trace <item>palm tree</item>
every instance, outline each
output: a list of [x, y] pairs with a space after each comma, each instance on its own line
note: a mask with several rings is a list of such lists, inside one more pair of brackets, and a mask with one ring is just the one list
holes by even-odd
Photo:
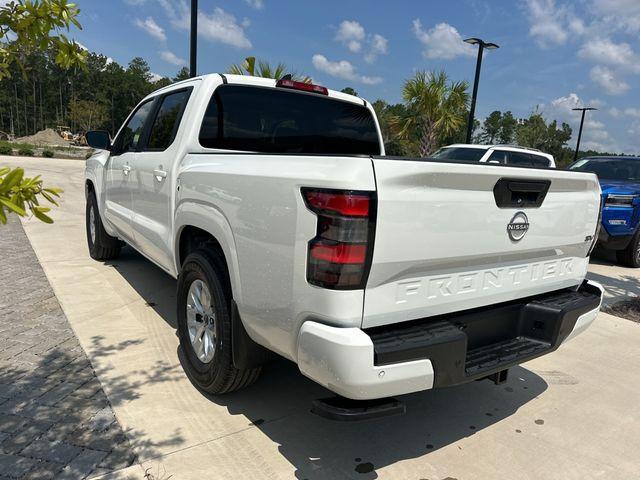
[[416, 73], [414, 77], [407, 80], [403, 88], [403, 97], [407, 105], [407, 114], [401, 117], [394, 118], [392, 122], [400, 137], [406, 139], [415, 135], [419, 140], [419, 155], [425, 157], [432, 153], [437, 147], [440, 139], [453, 133], [465, 125], [465, 115], [469, 98], [467, 82], [449, 82], [446, 72], [442, 71], [436, 73], [420, 71]]
[[267, 62], [262, 60], [256, 61], [256, 58], [251, 56], [246, 58], [242, 64], [234, 64], [230, 66], [227, 73], [239, 75], [246, 75], [267, 78], [280, 79], [289, 73], [293, 80], [301, 81], [307, 83], [311, 83], [311, 78], [305, 75], [301, 75], [294, 72], [288, 71], [287, 66], [283, 63], [279, 63], [274, 67]]

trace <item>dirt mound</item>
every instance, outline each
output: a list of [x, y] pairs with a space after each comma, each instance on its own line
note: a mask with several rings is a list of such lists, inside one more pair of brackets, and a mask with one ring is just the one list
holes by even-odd
[[38, 145], [61, 146], [66, 146], [71, 144], [62, 138], [55, 130], [49, 128], [32, 135], [19, 138], [18, 137], [15, 141], [19, 143], [26, 143]]

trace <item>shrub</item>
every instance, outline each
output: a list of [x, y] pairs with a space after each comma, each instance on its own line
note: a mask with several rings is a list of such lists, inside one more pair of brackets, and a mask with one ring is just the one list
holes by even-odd
[[21, 147], [18, 151], [18, 155], [21, 156], [26, 156], [30, 157], [34, 156], [34, 150], [28, 147]]
[[12, 147], [7, 143], [0, 143], [0, 155], [12, 155], [13, 151]]
[[42, 151], [42, 156], [46, 158], [53, 158], [54, 156], [54, 151], [46, 149]]

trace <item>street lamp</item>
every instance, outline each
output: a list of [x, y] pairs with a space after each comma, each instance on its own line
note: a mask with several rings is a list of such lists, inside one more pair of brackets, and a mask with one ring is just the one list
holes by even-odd
[[481, 67], [484, 48], [490, 50], [499, 48], [498, 44], [485, 42], [478, 38], [469, 38], [464, 40], [466, 43], [479, 46], [476, 67], [474, 84], [471, 104], [468, 123], [466, 143], [471, 143], [471, 139], [473, 127], [475, 108], [478, 87]]
[[597, 108], [589, 107], [585, 107], [581, 108], [574, 108], [571, 110], [576, 111], [582, 111], [578, 138], [577, 141], [576, 148], [574, 156], [574, 162], [577, 160], [580, 144], [583, 127], [585, 115], [585, 112], [588, 111], [597, 110]]
[[193, 77], [197, 76], [197, 26], [198, 4], [198, 0], [191, 0], [191, 20], [190, 43], [190, 75], [193, 79]]

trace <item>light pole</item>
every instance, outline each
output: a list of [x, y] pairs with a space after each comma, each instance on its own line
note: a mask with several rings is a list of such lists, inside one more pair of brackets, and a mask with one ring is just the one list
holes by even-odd
[[472, 135], [476, 101], [481, 68], [483, 53], [483, 49], [495, 49], [499, 48], [498, 44], [485, 42], [478, 38], [469, 38], [464, 40], [464, 42], [474, 45], [478, 45], [479, 47], [476, 66], [475, 77], [468, 123], [466, 143], [471, 143], [471, 139]]
[[193, 79], [193, 77], [197, 76], [197, 26], [198, 4], [198, 0], [191, 0], [191, 20], [190, 43], [190, 75]]
[[578, 138], [577, 141], [576, 148], [574, 156], [574, 163], [577, 159], [580, 145], [583, 127], [585, 116], [585, 112], [588, 111], [597, 110], [596, 108], [590, 107], [585, 107], [581, 108], [574, 108], [571, 110], [576, 111], [581, 111], [581, 119]]

